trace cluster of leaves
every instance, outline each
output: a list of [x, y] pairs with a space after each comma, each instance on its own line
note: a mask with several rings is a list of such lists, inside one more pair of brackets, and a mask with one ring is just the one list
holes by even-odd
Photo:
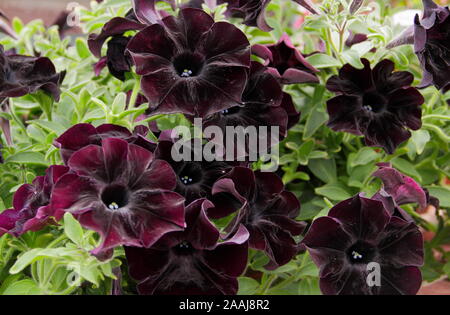
[[[353, 0], [325, 0], [320, 2], [321, 10], [328, 14], [307, 16], [302, 26], [296, 26], [303, 15], [298, 5], [291, 1], [273, 0], [268, 7], [267, 21], [275, 29], [270, 33], [236, 23], [247, 35], [252, 44], [275, 43], [283, 33], [287, 33], [298, 47], [306, 54], [309, 62], [320, 71], [321, 85], [291, 85], [286, 87], [302, 114], [300, 123], [290, 130], [288, 137], [280, 144], [280, 167], [284, 184], [301, 199], [302, 207], [299, 219], [308, 221], [326, 214], [333, 205], [362, 191], [371, 195], [380, 188], [380, 183], [369, 176], [375, 171], [377, 162], [391, 162], [395, 168], [412, 177], [440, 200], [442, 210], [433, 213], [433, 220], [425, 220], [409, 206], [404, 206], [405, 210], [414, 217], [424, 230], [432, 233], [433, 237], [425, 243], [426, 261], [422, 271], [425, 281], [433, 281], [444, 275], [450, 276], [450, 255], [442, 246], [450, 243], [450, 152], [449, 93], [443, 95], [432, 86], [421, 91], [427, 101], [423, 106], [423, 126], [391, 156], [378, 149], [364, 146], [360, 137], [334, 132], [324, 125], [328, 119], [325, 103], [333, 95], [325, 89], [325, 81], [347, 62], [357, 68], [363, 68], [359, 58], [363, 57], [374, 63], [386, 58], [394, 61], [398, 70], [408, 70], [420, 79], [421, 69], [411, 46], [403, 46], [390, 50], [385, 47], [403, 28], [395, 24], [392, 17], [395, 12], [383, 0], [365, 1], [360, 8], [352, 7]], [[44, 92], [10, 100], [10, 111], [0, 113], [0, 117], [10, 120], [13, 136], [13, 145], [4, 147], [2, 151], [6, 163], [0, 165], [0, 211], [11, 206], [13, 193], [21, 184], [30, 182], [50, 165], [61, 163], [59, 153], [52, 141], [73, 125], [79, 123], [114, 123], [133, 129], [136, 125], [155, 120], [161, 130], [189, 124], [181, 115], [159, 115], [135, 122], [135, 118], [144, 113], [147, 106], [134, 107], [127, 104], [126, 91], [136, 95], [139, 90], [139, 80], [130, 73], [125, 82], [119, 81], [105, 71], [98, 77], [94, 77], [93, 64], [97, 61], [87, 47], [87, 36], [61, 38], [56, 26], [47, 29], [39, 19], [26, 25], [16, 18], [12, 22], [12, 27], [18, 35], [18, 40], [7, 37], [0, 38], [0, 43], [7, 49], [15, 48], [18, 54], [32, 55], [38, 53], [51, 59], [59, 71], [66, 70], [67, 74], [62, 87], [61, 101], [54, 103]], [[82, 229], [70, 214], [65, 214], [63, 225], [50, 227], [38, 232], [29, 232], [17, 239], [7, 235], [0, 238], [0, 294], [65, 294], [112, 293], [118, 268], [127, 269], [123, 264], [123, 252], [119, 249], [110, 261], [100, 262], [88, 253], [95, 246], [99, 238], [93, 233]], [[289, 263], [271, 272], [262, 267], [269, 261], [263, 254], [251, 251], [246, 275], [239, 278], [240, 294], [320, 294], [317, 268], [306, 253], [299, 255]], [[98, 4], [93, 1], [91, 9], [81, 8], [81, 27], [84, 34], [97, 32], [112, 17], [125, 15], [130, 7], [130, 0], [109, 0]], [[349, 33], [367, 34], [367, 40], [349, 47], [345, 43]], [[225, 6], [220, 6], [213, 12], [216, 20], [224, 19]], [[121, 282], [126, 291], [133, 291], [126, 278]], [[161, 4], [167, 12], [172, 10], [168, 4]]]

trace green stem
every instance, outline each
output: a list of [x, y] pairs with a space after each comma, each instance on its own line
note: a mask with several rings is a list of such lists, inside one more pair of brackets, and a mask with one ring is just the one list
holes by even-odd
[[135, 77], [135, 81], [128, 105], [128, 109], [129, 109], [133, 108], [136, 102], [140, 89], [141, 85], [141, 81], [140, 77], [136, 75]]
[[445, 142], [450, 142], [450, 136], [446, 135], [440, 128], [434, 125], [426, 123], [423, 123], [423, 128], [434, 131], [439, 137], [440, 138]]
[[449, 120], [450, 122], [450, 116], [440, 115], [435, 114], [431, 114], [429, 115], [425, 115], [423, 118], [423, 120], [430, 119], [434, 119]]

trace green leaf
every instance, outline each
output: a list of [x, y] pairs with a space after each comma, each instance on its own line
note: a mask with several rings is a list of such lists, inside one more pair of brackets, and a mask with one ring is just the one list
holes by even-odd
[[312, 173], [321, 180], [326, 183], [330, 183], [336, 181], [337, 179], [337, 174], [336, 165], [334, 159], [314, 159], [309, 161], [308, 166]]
[[91, 54], [87, 45], [87, 44], [83, 38], [77, 38], [76, 41], [76, 49], [78, 54], [81, 59], [85, 59], [91, 56]]
[[83, 247], [84, 243], [84, 237], [83, 230], [80, 224], [79, 223], [70, 213], [66, 212], [64, 215], [64, 229], [65, 233], [69, 238], [72, 241], [80, 247]]
[[47, 166], [49, 163], [45, 160], [45, 156], [41, 153], [37, 152], [21, 152], [12, 155], [8, 157], [5, 161], [6, 163], [10, 163], [31, 164], [35, 164]]
[[339, 67], [343, 64], [336, 59], [328, 55], [324, 54], [315, 54], [306, 58], [306, 60], [316, 68], [318, 69], [325, 68], [335, 67]]
[[305, 142], [298, 148], [298, 150], [297, 151], [300, 164], [304, 165], [308, 163], [308, 158], [314, 147], [314, 142], [313, 140], [309, 140]]
[[321, 293], [319, 285], [319, 279], [317, 278], [313, 278], [309, 277], [302, 280], [299, 285], [298, 292], [299, 295], [321, 295]]
[[239, 284], [239, 288], [238, 295], [251, 295], [255, 294], [258, 289], [260, 285], [259, 282], [252, 278], [246, 277], [239, 277], [238, 280]]
[[425, 186], [428, 190], [430, 195], [439, 199], [441, 207], [450, 208], [450, 189], [444, 187], [436, 186]]
[[380, 157], [382, 155], [379, 153], [375, 152], [373, 148], [365, 147], [358, 151], [351, 162], [352, 167], [360, 165], [366, 165]]
[[11, 283], [11, 285], [7, 287], [3, 293], [3, 295], [36, 295], [43, 294], [43, 293], [39, 288], [35, 281], [31, 279], [26, 279]]
[[363, 69], [364, 67], [360, 59], [360, 55], [357, 51], [350, 49], [341, 54], [341, 55], [345, 61], [346, 61], [351, 65], [357, 69]]
[[426, 130], [418, 130], [413, 132], [409, 144], [410, 142], [413, 146], [417, 154], [422, 154], [424, 149], [426, 145], [430, 140], [430, 135], [428, 131]]
[[318, 194], [326, 197], [333, 200], [340, 201], [350, 198], [352, 195], [346, 190], [344, 186], [338, 183], [331, 183], [333, 184], [328, 184], [321, 187], [315, 189], [315, 192]]
[[35, 248], [24, 253], [18, 258], [14, 264], [10, 269], [10, 274], [16, 274], [20, 272], [24, 269], [29, 265], [38, 260], [46, 258], [51, 258], [70, 257], [74, 252], [65, 248]]

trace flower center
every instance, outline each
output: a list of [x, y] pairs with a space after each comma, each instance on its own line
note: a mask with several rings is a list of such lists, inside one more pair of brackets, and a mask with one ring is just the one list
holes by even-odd
[[366, 111], [371, 112], [378, 113], [384, 110], [387, 104], [387, 99], [386, 101], [385, 97], [378, 93], [374, 92], [368, 92], [370, 93], [365, 93], [363, 97], [363, 109]]
[[191, 185], [200, 182], [202, 177], [202, 171], [201, 166], [197, 163], [189, 162], [191, 163], [186, 163], [179, 173], [179, 178], [181, 182], [185, 185]]
[[120, 185], [110, 185], [104, 189], [101, 195], [101, 198], [106, 207], [111, 210], [116, 210], [121, 208], [127, 205], [128, 203], [128, 195], [127, 191], [125, 187]]
[[375, 256], [376, 252], [376, 250], [373, 245], [363, 241], [358, 241], [350, 247], [347, 251], [347, 256], [350, 262], [354, 264], [366, 264], [372, 262]]
[[174, 249], [175, 253], [178, 255], [183, 256], [192, 254], [195, 250], [193, 246], [188, 242], [186, 241], [182, 241], [182, 242], [175, 246]]
[[176, 57], [173, 61], [173, 65], [178, 75], [183, 78], [187, 78], [197, 76], [201, 71], [203, 67], [204, 62], [202, 57], [198, 55], [191, 53], [183, 53]]
[[238, 113], [240, 111], [240, 107], [239, 106], [235, 106], [233, 107], [232, 107], [228, 109], [226, 109], [221, 112], [223, 116], [232, 115]]

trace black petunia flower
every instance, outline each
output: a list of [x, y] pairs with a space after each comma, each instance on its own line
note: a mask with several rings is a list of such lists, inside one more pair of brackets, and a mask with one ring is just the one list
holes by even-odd
[[295, 220], [300, 211], [300, 203], [294, 194], [284, 190], [284, 186], [281, 180], [275, 173], [263, 172], [253, 172], [250, 168], [236, 167], [234, 169], [214, 184], [212, 200], [215, 206], [207, 212], [211, 218], [221, 218], [237, 212], [233, 221], [227, 229], [234, 232], [240, 224], [244, 225], [250, 233], [249, 246], [265, 252], [271, 260], [265, 268], [274, 269], [289, 262], [298, 252], [298, 246], [293, 237], [300, 234], [305, 229], [305, 223]]
[[320, 288], [323, 293], [329, 295], [369, 295], [416, 294], [421, 285], [422, 279], [419, 267], [423, 264], [423, 243], [422, 236], [417, 226], [396, 216], [390, 216], [384, 207], [382, 202], [357, 195], [338, 204], [330, 210], [328, 216], [318, 218], [314, 221], [302, 243], [307, 247], [312, 259], [320, 269]]
[[129, 42], [128, 49], [136, 66], [136, 72], [142, 76], [142, 89], [150, 104], [149, 114], [163, 113], [182, 113], [202, 117], [227, 109], [240, 102], [247, 78], [247, 74], [250, 63], [250, 56], [249, 43], [244, 33], [232, 24], [225, 22], [214, 22], [213, 18], [202, 10], [188, 8], [180, 10], [178, 18], [172, 16], [164, 17], [160, 23], [149, 26], [140, 32]]
[[[197, 199], [204, 198], [210, 198], [213, 184], [221, 177], [229, 171], [234, 166], [224, 161], [218, 161], [214, 160], [209, 162], [204, 159], [196, 159], [195, 144], [190, 142], [183, 146], [183, 149], [188, 150], [189, 157], [188, 161], [183, 160], [179, 161], [175, 161], [172, 154], [173, 142], [165, 140], [166, 141], [159, 141], [158, 146], [155, 152], [155, 158], [166, 161], [171, 165], [175, 172], [177, 177], [177, 185], [175, 191], [184, 196], [186, 200], [186, 204], [189, 204]], [[201, 152], [196, 153], [200, 155], [203, 151], [203, 147], [200, 143]]]
[[248, 233], [242, 225], [231, 238], [223, 242], [218, 242], [220, 233], [206, 215], [206, 211], [213, 206], [210, 202], [204, 199], [198, 199], [186, 208], [186, 220], [187, 226], [184, 231], [170, 233], [161, 238], [153, 247], [149, 249], [130, 247], [125, 247], [130, 276], [139, 282], [138, 289], [139, 294], [153, 295], [169, 294], [184, 295], [216, 295], [221, 294], [232, 295], [237, 293], [238, 287], [238, 282], [236, 278], [242, 274], [247, 264], [248, 246]]
[[222, 0], [218, 3], [227, 3], [227, 10], [230, 16], [243, 19], [243, 24], [251, 26], [257, 27], [263, 31], [269, 32], [274, 29], [267, 24], [266, 17], [266, 9], [269, 4], [271, 0]]
[[64, 78], [65, 72], [57, 73], [51, 60], [45, 57], [35, 57], [12, 54], [6, 54], [2, 46], [0, 44], [0, 103], [5, 99], [9, 97], [18, 97], [33, 93], [38, 90], [42, 90], [52, 95], [55, 100], [59, 102], [60, 92], [59, 86]]
[[63, 213], [55, 213], [49, 205], [52, 191], [55, 184], [61, 177], [67, 173], [69, 169], [65, 166], [57, 165], [52, 165], [46, 171], [45, 176], [39, 176], [35, 178], [32, 184], [23, 184], [15, 193], [13, 199], [13, 209], [6, 210], [0, 214], [0, 235], [7, 233], [17, 237], [28, 231], [37, 231], [41, 229], [45, 226], [61, 219]]
[[413, 81], [413, 74], [404, 71], [394, 72], [394, 63], [388, 60], [381, 61], [372, 70], [368, 60], [362, 59], [365, 68], [359, 70], [348, 64], [341, 69], [338, 76], [331, 77], [327, 83], [327, 89], [339, 95], [327, 101], [327, 108], [330, 118], [327, 126], [336, 131], [344, 131], [359, 135], [364, 135], [366, 144], [370, 146], [382, 146], [387, 153], [392, 154], [399, 145], [411, 136], [409, 129], [416, 130], [421, 127], [421, 106], [424, 102], [424, 98], [417, 89], [410, 86]]
[[318, 70], [308, 63], [302, 54], [295, 48], [287, 34], [283, 34], [277, 44], [265, 45], [257, 44], [252, 46], [252, 53], [257, 56], [265, 60], [265, 65], [274, 76], [279, 79], [282, 84], [311, 83], [319, 83], [319, 80], [316, 75]]
[[390, 163], [378, 163], [378, 170], [371, 175], [381, 179], [383, 186], [372, 198], [381, 201], [390, 214], [397, 216], [405, 220], [413, 222], [413, 218], [404, 210], [399, 206], [412, 203], [419, 205], [419, 209], [425, 209], [428, 205], [432, 205], [439, 209], [439, 199], [429, 195], [428, 191], [420, 186], [414, 179], [401, 173], [397, 170], [391, 167]]
[[52, 193], [51, 206], [54, 211], [63, 211], [72, 213], [84, 227], [91, 229], [99, 233], [101, 237], [101, 244], [92, 253], [103, 258], [111, 257], [113, 247], [123, 245], [150, 247], [162, 236], [168, 232], [181, 230], [185, 227], [184, 216], [184, 198], [178, 194], [172, 191], [176, 184], [175, 174], [167, 161], [155, 160], [151, 152], [141, 147], [118, 138], [106, 138], [101, 141], [101, 145], [88, 145], [72, 154], [68, 163], [71, 172], [61, 177], [55, 186]]
[[65, 164], [67, 164], [72, 154], [77, 151], [91, 144], [101, 145], [102, 139], [114, 137], [122, 139], [153, 152], [157, 145], [144, 137], [148, 134], [148, 128], [144, 126], [137, 126], [132, 134], [127, 128], [117, 125], [109, 124], [105, 124], [95, 127], [93, 125], [85, 123], [81, 123], [73, 126], [56, 139], [54, 141], [54, 145], [61, 150], [60, 151], [61, 156]]
[[278, 126], [280, 137], [283, 138], [287, 135], [287, 130], [299, 121], [300, 115], [296, 110], [290, 95], [283, 92], [281, 87], [277, 80], [266, 68], [256, 61], [252, 61], [249, 78], [240, 103], [236, 103], [235, 106], [212, 115], [204, 120], [204, 126], [219, 126], [223, 132], [226, 139], [226, 127], [229, 126], [235, 127], [239, 126], [246, 127], [253, 126], [257, 127], [264, 126]]
[[[130, 10], [125, 17], [115, 17], [106, 23], [99, 34], [90, 34], [88, 40], [88, 46], [93, 55], [100, 59], [94, 66], [95, 72], [97, 76], [104, 67], [107, 66], [111, 74], [120, 80], [125, 81], [125, 73], [130, 71], [132, 62], [130, 57], [125, 53], [126, 47], [131, 37], [122, 36], [125, 32], [134, 30], [135, 31], [144, 29], [147, 25], [139, 22], [133, 10]], [[106, 57], [101, 57], [102, 47], [108, 38], [112, 38], [108, 42], [108, 47]]]
[[424, 8], [423, 18], [421, 20], [417, 14], [414, 23], [414, 41], [415, 51], [420, 61], [423, 72], [423, 78], [420, 87], [426, 87], [432, 85], [444, 91], [450, 89], [450, 11], [448, 7], [440, 7], [431, 0], [423, 0]]

